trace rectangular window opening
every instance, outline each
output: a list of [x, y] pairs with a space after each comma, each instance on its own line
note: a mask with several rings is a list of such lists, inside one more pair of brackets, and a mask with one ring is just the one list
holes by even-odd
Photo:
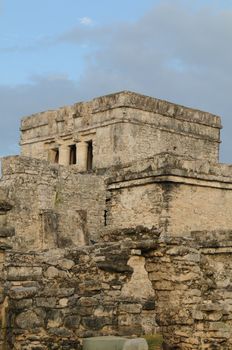
[[104, 226], [107, 226], [107, 215], [108, 211], [106, 210], [104, 210]]
[[88, 146], [87, 153], [87, 171], [88, 171], [92, 170], [93, 166], [93, 144], [92, 140], [91, 140], [87, 142]]
[[58, 148], [54, 150], [54, 163], [57, 163], [58, 165], [59, 161], [59, 149]]
[[50, 149], [48, 155], [48, 160], [53, 163], [57, 163], [58, 165], [59, 161], [59, 149], [57, 148], [53, 148], [55, 149]]
[[68, 147], [70, 147], [70, 157], [69, 164], [71, 165], [76, 164], [77, 158], [77, 154], [76, 156], [77, 149], [75, 144]]

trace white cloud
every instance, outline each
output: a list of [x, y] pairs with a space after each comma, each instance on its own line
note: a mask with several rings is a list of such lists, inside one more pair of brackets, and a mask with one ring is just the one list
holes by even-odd
[[77, 84], [64, 76], [53, 76], [49, 75], [48, 77], [38, 76], [33, 76], [30, 84], [20, 85], [13, 87], [11, 87], [0, 85], [0, 156], [17, 153], [19, 150], [16, 145], [16, 143], [19, 139], [19, 129], [20, 119], [25, 116], [44, 110], [51, 109], [70, 104], [82, 99], [84, 97], [78, 95], [78, 91]]
[[83, 17], [79, 19], [79, 22], [84, 25], [88, 26], [93, 24], [93, 20], [89, 17]]
[[81, 89], [82, 95], [89, 97], [124, 89], [132, 90], [185, 105], [205, 110], [223, 116], [222, 120], [224, 127], [222, 135], [222, 160], [231, 162], [232, 139], [230, 135], [232, 131], [231, 106], [232, 74], [232, 10], [220, 11], [210, 6], [193, 10], [189, 8], [185, 1], [177, 1], [167, 0], [157, 5], [144, 16], [135, 22], [121, 23], [115, 23], [110, 26], [91, 28], [81, 31], [77, 28], [63, 35], [61, 40], [75, 44], [87, 42], [92, 49], [86, 57], [86, 68], [79, 82]]
[[[126, 23], [116, 23], [106, 26], [91, 26], [88, 17], [80, 19], [85, 24], [65, 33], [55, 40], [48, 41], [48, 45], [69, 43], [73, 45], [88, 44], [89, 50], [85, 57], [85, 68], [79, 81], [73, 82], [58, 72], [54, 79], [48, 78], [39, 78], [30, 85], [17, 87], [13, 89], [0, 86], [0, 148], [5, 147], [5, 151], [14, 140], [20, 115], [26, 114], [71, 103], [120, 90], [132, 90], [163, 99], [205, 110], [222, 115], [224, 128], [223, 135], [223, 160], [231, 162], [232, 158], [231, 154], [232, 144], [231, 134], [232, 130], [231, 107], [232, 75], [232, 11], [221, 12], [211, 8], [200, 9], [193, 11], [188, 8], [185, 1], [166, 0], [155, 7], [137, 21]], [[7, 136], [7, 130], [12, 130], [12, 124], [15, 130], [13, 136]]]

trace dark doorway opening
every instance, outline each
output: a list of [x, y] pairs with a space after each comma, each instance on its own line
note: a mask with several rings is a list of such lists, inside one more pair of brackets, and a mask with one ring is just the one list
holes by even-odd
[[69, 164], [71, 165], [76, 164], [77, 157], [76, 152], [77, 148], [76, 150], [76, 145], [72, 145], [68, 147], [70, 147], [70, 159]]
[[88, 146], [87, 153], [87, 171], [88, 171], [92, 170], [93, 166], [93, 144], [92, 140], [91, 140], [87, 142]]
[[58, 165], [59, 161], [59, 149], [57, 148], [58, 149], [54, 149], [53, 153], [54, 151], [54, 163], [57, 163]]
[[104, 226], [107, 226], [107, 215], [108, 211], [106, 210], [104, 210]]

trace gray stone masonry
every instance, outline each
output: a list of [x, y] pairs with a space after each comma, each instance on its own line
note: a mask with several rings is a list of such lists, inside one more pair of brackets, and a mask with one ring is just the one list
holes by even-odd
[[84, 338], [112, 335], [131, 338], [160, 332], [164, 339], [164, 349], [179, 350], [232, 350], [232, 166], [218, 163], [221, 124], [220, 117], [204, 112], [130, 92], [124, 91], [53, 111], [43, 112], [23, 119], [21, 125], [21, 155], [3, 158], [0, 187], [0, 350], [81, 350]]

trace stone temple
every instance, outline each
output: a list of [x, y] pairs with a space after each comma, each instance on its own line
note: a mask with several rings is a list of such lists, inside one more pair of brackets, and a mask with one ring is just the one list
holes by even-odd
[[111, 335], [128, 336], [141, 336], [158, 332], [162, 333], [167, 349], [193, 350], [228, 350], [232, 348], [232, 165], [219, 164], [219, 153], [221, 121], [219, 116], [131, 92], [123, 91], [52, 111], [43, 112], [21, 119], [21, 155], [6, 157], [1, 160], [2, 174], [0, 181], [0, 255], [1, 272], [0, 279], [1, 326], [0, 349], [8, 350], [72, 350], [81, 349], [83, 339], [87, 337]]

